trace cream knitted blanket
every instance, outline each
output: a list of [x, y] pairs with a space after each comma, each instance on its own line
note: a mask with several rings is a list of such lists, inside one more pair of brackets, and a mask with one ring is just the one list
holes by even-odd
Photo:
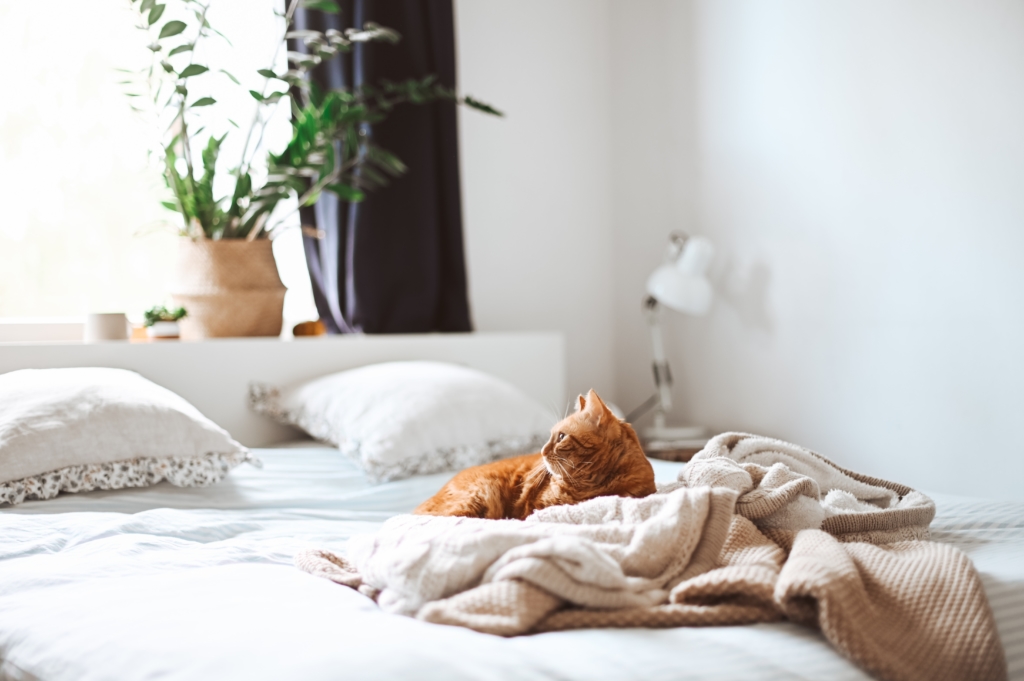
[[387, 611], [504, 636], [583, 627], [652, 627], [738, 624], [788, 619], [818, 627], [839, 652], [878, 677], [889, 680], [1005, 680], [1005, 658], [979, 578], [968, 558], [952, 547], [927, 541], [927, 528], [935, 513], [932, 501], [911, 488], [847, 471], [796, 445], [757, 436], [729, 433], [715, 437], [681, 472], [678, 481], [643, 499], [601, 497], [577, 505], [546, 508], [521, 521], [397, 515], [373, 535], [352, 537], [345, 557], [326, 551], [308, 551], [296, 557], [299, 568], [362, 591]]

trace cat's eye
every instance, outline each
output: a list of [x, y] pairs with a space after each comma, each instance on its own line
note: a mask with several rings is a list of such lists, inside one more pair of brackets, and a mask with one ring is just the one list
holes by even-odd
[[556, 439], [556, 442], [560, 442], [566, 437], [565, 434], [566, 433], [559, 433]]

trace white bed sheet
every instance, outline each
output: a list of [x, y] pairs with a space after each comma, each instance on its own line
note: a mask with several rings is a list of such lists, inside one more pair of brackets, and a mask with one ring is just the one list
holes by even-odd
[[[292, 568], [294, 552], [310, 546], [341, 549], [351, 534], [373, 531], [385, 517], [410, 510], [442, 486], [447, 473], [373, 486], [334, 449], [308, 445], [257, 451], [266, 466], [261, 470], [240, 466], [218, 487], [182, 490], [166, 484], [140, 490], [69, 495], [45, 502], [29, 502], [0, 513], [0, 679], [80, 680], [191, 679], [469, 679], [836, 679], [870, 678], [834, 652], [817, 632], [787, 623], [741, 627], [570, 631], [509, 639], [383, 614], [365, 596]], [[1024, 679], [1024, 504], [994, 504], [940, 496], [935, 539], [956, 543], [971, 555], [983, 575], [1007, 649], [1012, 679]], [[680, 464], [654, 462], [659, 481], [673, 480]]]

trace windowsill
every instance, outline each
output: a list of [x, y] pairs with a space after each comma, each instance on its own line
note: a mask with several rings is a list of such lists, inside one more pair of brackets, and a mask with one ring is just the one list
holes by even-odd
[[84, 317], [6, 317], [0, 319], [0, 344], [13, 343], [22, 343], [81, 342], [84, 335]]
[[167, 339], [158, 341], [142, 340], [114, 340], [110, 341], [86, 342], [82, 340], [42, 340], [36, 339], [30, 340], [0, 341], [0, 347], [27, 346], [148, 346], [189, 345], [234, 342], [257, 342], [290, 343], [296, 341], [301, 342], [334, 338], [339, 338], [340, 336], [325, 336], [311, 337], [244, 337], [212, 338], [196, 340]]
[[[239, 340], [238, 338], [226, 339], [206, 339], [198, 341], [182, 341], [178, 339], [153, 340], [145, 339], [102, 341], [98, 343], [84, 343], [85, 324], [84, 317], [42, 317], [28, 318], [2, 317], [0, 321], [0, 345], [39, 345], [126, 344], [137, 345], [178, 343], [214, 342], [225, 340]], [[290, 325], [286, 322], [280, 337], [262, 337], [243, 339], [241, 340], [273, 340], [290, 341], [294, 338], [290, 330]], [[301, 340], [318, 337], [300, 337]]]

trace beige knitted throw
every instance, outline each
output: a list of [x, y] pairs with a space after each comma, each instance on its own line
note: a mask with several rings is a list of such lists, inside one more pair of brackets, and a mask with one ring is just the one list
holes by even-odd
[[981, 583], [969, 559], [954, 547], [926, 541], [935, 506], [929, 498], [907, 487], [843, 470], [823, 457], [793, 444], [751, 435], [728, 433], [716, 437], [681, 471], [678, 481], [643, 499], [603, 497], [576, 505], [541, 509], [525, 521], [415, 516], [392, 517], [376, 534], [351, 538], [346, 558], [327, 551], [306, 551], [295, 558], [299, 568], [358, 590], [375, 599], [383, 610], [504, 636], [585, 627], [664, 627], [738, 624], [788, 619], [817, 627], [839, 652], [882, 680], [958, 681], [1006, 679], [1006, 662]]

